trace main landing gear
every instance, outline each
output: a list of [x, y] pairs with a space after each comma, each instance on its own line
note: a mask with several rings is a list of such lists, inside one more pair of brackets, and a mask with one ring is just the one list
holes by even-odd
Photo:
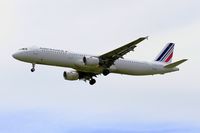
[[94, 85], [96, 82], [96, 80], [92, 78], [89, 82], [91, 84], [89, 85]]
[[31, 72], [34, 72], [35, 70], [35, 64], [32, 64], [32, 67]]
[[107, 76], [110, 72], [108, 69], [104, 69], [103, 72], [102, 72], [104, 76]]
[[[91, 75], [89, 82], [90, 85], [94, 85], [96, 82], [96, 80], [92, 78], [92, 77]], [[107, 69], [104, 69], [102, 73], [105, 77], [106, 76], [111, 72]]]

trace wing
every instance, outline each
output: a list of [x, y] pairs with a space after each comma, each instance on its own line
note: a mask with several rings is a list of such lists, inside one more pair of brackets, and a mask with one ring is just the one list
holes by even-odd
[[100, 56], [99, 58], [101, 63], [99, 64], [104, 67], [109, 67], [114, 64], [115, 61], [120, 58], [123, 58], [124, 55], [131, 51], [133, 51], [137, 44], [141, 42], [146, 39], [148, 39], [148, 37], [143, 37], [139, 38], [136, 40], [125, 45], [114, 50]]

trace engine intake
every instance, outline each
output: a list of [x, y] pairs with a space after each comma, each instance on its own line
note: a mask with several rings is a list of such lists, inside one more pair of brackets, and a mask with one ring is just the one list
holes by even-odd
[[85, 57], [84, 55], [83, 60], [84, 64], [90, 66], [95, 66], [99, 65], [99, 61], [100, 63], [99, 58], [91, 56], [92, 57]]
[[63, 74], [64, 79], [67, 80], [78, 80], [79, 78], [79, 73], [75, 71], [67, 72], [65, 71]]

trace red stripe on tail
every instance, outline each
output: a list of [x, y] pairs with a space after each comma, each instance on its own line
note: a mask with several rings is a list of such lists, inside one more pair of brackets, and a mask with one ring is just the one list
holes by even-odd
[[172, 52], [169, 57], [165, 60], [165, 62], [169, 62], [171, 59], [173, 55], [173, 52]]

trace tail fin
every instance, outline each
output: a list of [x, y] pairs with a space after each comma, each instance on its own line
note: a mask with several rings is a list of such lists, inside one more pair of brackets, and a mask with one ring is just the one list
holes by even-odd
[[171, 63], [172, 62], [173, 52], [175, 44], [173, 43], [170, 43], [166, 44], [162, 51], [161, 51], [155, 60], [156, 61], [168, 63]]

